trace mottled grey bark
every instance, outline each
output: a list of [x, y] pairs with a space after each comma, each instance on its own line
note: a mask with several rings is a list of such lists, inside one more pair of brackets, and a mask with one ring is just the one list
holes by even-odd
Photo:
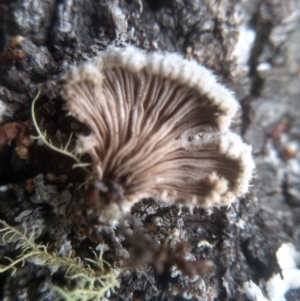
[[[104, 256], [115, 267], [133, 265], [133, 269], [125, 269], [120, 275], [121, 287], [111, 298], [115, 300], [249, 300], [242, 290], [243, 283], [251, 280], [258, 284], [267, 298], [264, 282], [280, 271], [275, 254], [282, 243], [291, 242], [300, 250], [300, 164], [299, 160], [300, 138], [300, 82], [299, 78], [300, 54], [300, 0], [242, 0], [187, 0], [183, 1], [171, 0], [119, 0], [63, 0], [59, 1], [20, 0], [16, 1], [0, 1], [0, 39], [1, 55], [0, 98], [5, 108], [1, 123], [30, 121], [30, 104], [38, 90], [42, 90], [37, 111], [40, 127], [46, 130], [55, 142], [66, 142], [71, 131], [85, 132], [84, 126], [64, 113], [61, 95], [61, 77], [72, 64], [86, 60], [111, 44], [119, 45], [132, 44], [150, 50], [174, 51], [192, 57], [211, 69], [234, 91], [241, 104], [241, 111], [233, 126], [252, 146], [257, 168], [250, 193], [230, 208], [204, 210], [195, 208], [193, 213], [150, 200], [144, 200], [135, 206], [127, 222], [134, 231], [131, 237], [121, 229], [104, 229], [101, 238], [109, 247]], [[27, 159], [18, 158], [14, 149], [17, 142], [12, 141], [11, 145], [5, 145], [0, 152], [1, 167], [0, 218], [13, 225], [23, 224], [36, 229], [37, 242], [49, 245], [49, 250], [58, 250], [62, 255], [71, 250], [83, 259], [91, 256], [97, 244], [84, 236], [70, 217], [75, 203], [80, 204], [84, 191], [77, 186], [85, 179], [81, 171], [71, 169], [72, 161], [41, 146], [34, 142], [29, 148]], [[54, 300], [56, 296], [51, 290], [52, 284], [65, 285], [63, 273], [51, 274], [49, 269], [28, 262], [11, 277], [9, 271], [0, 275], [0, 299], [9, 300]], [[155, 272], [155, 262], [146, 265], [141, 253], [151, 250], [151, 244], [163, 243], [172, 249], [182, 241], [186, 242], [185, 259], [207, 259], [215, 264], [214, 272], [191, 280], [176, 267], [161, 274]], [[237, 51], [237, 39], [245, 30], [256, 35], [253, 42], [245, 39], [245, 50]], [[0, 258], [7, 256], [13, 257], [15, 246], [9, 244], [0, 248]], [[293, 290], [286, 295], [287, 300], [300, 300], [300, 290]], [[20, 43], [13, 43], [16, 35], [26, 38]], [[133, 242], [140, 241], [141, 246]]]

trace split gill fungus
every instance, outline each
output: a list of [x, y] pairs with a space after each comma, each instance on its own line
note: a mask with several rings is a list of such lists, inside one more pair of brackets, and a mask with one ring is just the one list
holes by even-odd
[[245, 144], [239, 136], [229, 131], [230, 124], [239, 107], [238, 103], [233, 96], [232, 92], [219, 83], [210, 71], [196, 62], [187, 60], [174, 53], [153, 52], [149, 53], [131, 46], [123, 48], [110, 47], [91, 60], [80, 66], [73, 67], [66, 75], [63, 96], [66, 100], [67, 110], [79, 120], [88, 126], [91, 132], [88, 136], [78, 136], [77, 151], [81, 154], [89, 154], [93, 163], [93, 175], [89, 185], [94, 187], [92, 197], [97, 199], [99, 212], [103, 219], [109, 222], [116, 221], [122, 212], [128, 212], [134, 203], [143, 198], [155, 198], [171, 204], [206, 207], [230, 205], [233, 200], [247, 192], [254, 167], [250, 146]]

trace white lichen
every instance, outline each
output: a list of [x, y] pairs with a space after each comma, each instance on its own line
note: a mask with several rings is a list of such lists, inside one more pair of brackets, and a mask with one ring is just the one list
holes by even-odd
[[7, 109], [7, 105], [0, 99], [0, 122], [4, 121], [3, 120], [3, 117]]
[[276, 253], [277, 260], [279, 265], [281, 269], [281, 274], [276, 274], [268, 281], [266, 286], [269, 298], [273, 301], [285, 301], [285, 294], [291, 289], [295, 289], [300, 288], [300, 271], [297, 266], [300, 262], [300, 254], [292, 243], [283, 243]]
[[[263, 281], [257, 285], [251, 280], [244, 282], [241, 291], [247, 296], [249, 300], [254, 301], [286, 301], [285, 295], [289, 290], [294, 289], [300, 288], [300, 271], [297, 266], [300, 262], [300, 254], [292, 243], [283, 243], [277, 251], [276, 253], [277, 261], [280, 266], [281, 272], [274, 275], [265, 283]], [[266, 295], [263, 294], [264, 287], [266, 290]]]

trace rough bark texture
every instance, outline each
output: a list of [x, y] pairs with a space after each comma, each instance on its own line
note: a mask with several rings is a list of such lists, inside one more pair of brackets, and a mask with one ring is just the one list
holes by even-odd
[[[77, 187], [84, 181], [84, 172], [72, 168], [73, 161], [42, 146], [35, 141], [25, 147], [24, 137], [35, 133], [31, 126], [30, 104], [37, 92], [41, 88], [36, 116], [40, 126], [56, 144], [67, 142], [70, 132], [82, 133], [87, 129], [74, 119], [65, 115], [61, 95], [61, 77], [70, 66], [93, 56], [110, 44], [123, 45], [130, 43], [146, 49], [175, 51], [192, 57], [213, 70], [235, 93], [241, 104], [241, 111], [233, 126], [253, 148], [257, 169], [250, 193], [231, 207], [211, 210], [194, 209], [193, 215], [186, 209], [180, 210], [152, 200], [143, 200], [134, 207], [124, 226], [115, 229], [104, 229], [99, 240], [108, 246], [104, 256], [114, 268], [127, 267], [120, 275], [120, 288], [109, 298], [116, 300], [248, 300], [241, 287], [244, 282], [251, 280], [260, 286], [267, 298], [264, 284], [273, 274], [280, 272], [275, 253], [282, 243], [291, 242], [300, 250], [300, 159], [298, 151], [300, 147], [300, 82], [299, 78], [300, 54], [300, 0], [197, 0], [153, 0], [92, 0], [82, 1], [78, 0], [44, 1], [17, 0], [13, 1], [0, 1], [0, 45], [1, 49], [0, 106], [5, 108], [1, 123], [17, 122], [27, 129], [19, 131], [19, 136], [0, 150], [0, 218], [17, 227], [21, 225], [36, 229], [37, 242], [47, 244], [49, 251], [58, 251], [63, 256], [70, 250], [83, 259], [92, 256], [97, 244], [80, 232], [71, 212], [80, 205], [85, 189]], [[0, 274], [0, 300], [53, 300], [57, 297], [50, 287], [54, 284], [59, 285], [65, 281], [62, 273], [53, 273], [46, 267], [28, 261], [24, 266], [19, 265], [14, 276], [10, 271]], [[184, 240], [186, 245], [184, 256], [186, 260], [205, 259], [214, 263], [214, 272], [190, 279], [177, 267], [171, 267], [173, 262], [144, 259], [146, 252], [155, 253], [160, 242], [170, 252]], [[245, 26], [255, 32], [255, 38], [249, 49], [250, 57], [237, 62], [235, 46]], [[7, 244], [0, 247], [1, 264], [4, 256], [14, 257], [14, 244]], [[286, 296], [287, 301], [300, 300], [300, 290], [291, 290]], [[21, 42], [16, 36], [25, 37]], [[25, 159], [20, 158], [20, 149]]]

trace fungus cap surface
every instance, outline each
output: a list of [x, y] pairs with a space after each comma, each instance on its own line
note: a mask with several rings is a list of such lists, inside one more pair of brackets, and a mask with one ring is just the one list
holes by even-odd
[[[133, 204], [142, 198], [153, 197], [171, 203], [206, 207], [228, 205], [236, 198], [247, 192], [254, 166], [251, 154], [251, 147], [245, 144], [238, 135], [229, 132], [230, 123], [239, 107], [232, 92], [217, 82], [215, 77], [209, 70], [193, 61], [187, 60], [176, 54], [156, 52], [149, 53], [130, 46], [123, 48], [111, 47], [84, 65], [72, 68], [67, 74], [63, 95], [67, 102], [67, 109], [90, 128], [91, 135], [78, 138], [78, 152], [89, 154], [93, 161], [94, 178], [104, 183], [108, 190], [113, 190], [111, 183], [115, 183], [122, 198], [121, 206], [124, 211], [129, 210]], [[106, 191], [106, 197], [113, 197]]]

